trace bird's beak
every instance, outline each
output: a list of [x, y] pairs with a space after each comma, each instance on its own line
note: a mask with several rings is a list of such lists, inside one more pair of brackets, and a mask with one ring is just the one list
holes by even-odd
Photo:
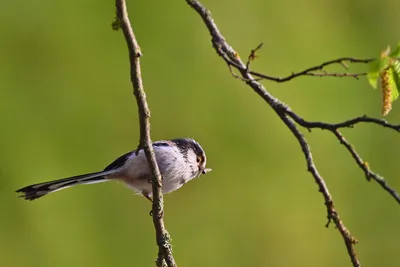
[[208, 168], [206, 168], [202, 170], [201, 174], [207, 174], [207, 173], [212, 171], [212, 169]]

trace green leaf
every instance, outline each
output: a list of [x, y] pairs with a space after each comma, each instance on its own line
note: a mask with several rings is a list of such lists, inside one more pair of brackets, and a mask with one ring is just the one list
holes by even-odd
[[399, 57], [400, 57], [400, 41], [397, 46], [393, 52], [391, 52], [389, 56], [392, 57], [396, 57], [394, 58]]
[[391, 59], [392, 58], [384, 57], [382, 58], [380, 58], [370, 63], [369, 64], [370, 72], [380, 72], [387, 68], [389, 66]]
[[383, 57], [369, 63], [369, 70], [371, 70], [367, 73], [367, 77], [368, 81], [373, 88], [376, 89], [378, 88], [378, 84], [379, 76], [380, 72], [381, 72], [389, 66], [389, 61], [390, 61], [388, 57]]
[[400, 60], [393, 60], [392, 64], [393, 68], [393, 71], [399, 75], [400, 75]]
[[393, 71], [391, 76], [390, 82], [392, 86], [392, 90], [391, 97], [392, 102], [396, 100], [399, 96], [400, 82], [400, 64], [397, 60], [397, 67], [396, 65], [396, 61], [391, 67]]
[[377, 89], [378, 87], [379, 72], [370, 72], [368, 74], [367, 72], [367, 77], [369, 84], [374, 88], [372, 89]]
[[399, 95], [399, 91], [398, 89], [399, 87], [394, 86], [392, 90], [392, 92], [391, 96], [392, 102], [393, 102], [398, 99]]

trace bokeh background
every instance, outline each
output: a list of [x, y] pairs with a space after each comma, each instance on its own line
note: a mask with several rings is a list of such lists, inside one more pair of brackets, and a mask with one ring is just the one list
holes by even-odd
[[[0, 11], [0, 149], [0, 267], [153, 266], [157, 251], [148, 202], [117, 182], [71, 188], [30, 203], [16, 197], [15, 190], [28, 184], [100, 170], [115, 158], [136, 147], [139, 136], [137, 109], [130, 84], [126, 46], [121, 33], [113, 31], [114, 5], [112, 1], [76, 1], [3, 1]], [[165, 222], [173, 239], [174, 253], [179, 266], [351, 266], [341, 237], [334, 227], [325, 228], [326, 216], [323, 199], [306, 167], [298, 142], [269, 107], [241, 81], [232, 77], [225, 64], [212, 49], [209, 35], [197, 14], [183, 1], [129, 1], [130, 16], [143, 52], [142, 65], [144, 84], [152, 114], [152, 140], [189, 136], [196, 138], [206, 150], [212, 173], [188, 184], [182, 189], [165, 197]], [[243, 58], [262, 41], [264, 45], [252, 67], [268, 75], [283, 76], [330, 59], [345, 56], [365, 58], [375, 56], [388, 45], [395, 46], [399, 39], [398, 31], [400, 2], [391, 0], [373, 1], [352, 0], [252, 1], [202, 1], [210, 9], [223, 34]], [[329, 186], [342, 219], [360, 242], [356, 247], [362, 266], [399, 266], [400, 214], [398, 204], [374, 182], [368, 183], [350, 155], [328, 131], [303, 131], [310, 142], [317, 167]], [[285, 84], [264, 82], [266, 88], [306, 119], [336, 122], [364, 114], [380, 118], [380, 92], [372, 90], [365, 79], [304, 77]], [[400, 154], [400, 136], [393, 131], [369, 124], [342, 131], [373, 169], [384, 176], [393, 187], [400, 190], [397, 161]], [[393, 111], [386, 118], [394, 123], [400, 123], [400, 105], [395, 102]], [[366, 66], [352, 66], [352, 71], [366, 71]]]

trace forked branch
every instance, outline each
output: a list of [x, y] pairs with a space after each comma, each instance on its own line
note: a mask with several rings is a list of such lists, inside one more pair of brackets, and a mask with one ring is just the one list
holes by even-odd
[[[301, 76], [319, 76], [352, 77], [357, 78], [367, 73], [352, 74], [346, 73], [330, 73], [324, 72], [324, 68], [329, 65], [336, 64], [340, 64], [347, 69], [347, 63], [369, 63], [375, 59], [360, 59], [345, 57], [325, 62], [319, 65], [311, 67], [283, 78], [273, 77], [253, 71], [249, 69], [250, 61], [256, 57], [256, 53], [260, 46], [252, 50], [246, 63], [241, 60], [238, 53], [228, 44], [215, 23], [209, 11], [197, 0], [185, 0], [200, 16], [208, 29], [212, 39], [212, 44], [217, 53], [225, 61], [234, 77], [242, 79], [249, 86], [266, 102], [267, 102], [293, 134], [298, 141], [304, 155], [308, 171], [311, 173], [318, 186], [319, 191], [323, 195], [324, 201], [327, 211], [327, 222], [326, 226], [333, 222], [343, 238], [347, 251], [353, 266], [357, 267], [361, 266], [359, 260], [355, 252], [354, 245], [357, 241], [346, 227], [340, 217], [338, 212], [335, 207], [327, 186], [323, 178], [319, 173], [315, 165], [308, 142], [302, 133], [298, 129], [297, 125], [309, 129], [316, 128], [328, 130], [334, 134], [334, 135], [353, 157], [358, 165], [364, 172], [368, 180], [372, 179], [378, 182], [400, 205], [400, 198], [397, 192], [387, 184], [383, 178], [370, 170], [368, 163], [363, 161], [354, 148], [339, 131], [340, 128], [352, 127], [359, 123], [371, 123], [380, 125], [384, 127], [400, 132], [400, 125], [393, 125], [384, 120], [362, 116], [343, 122], [335, 124], [320, 122], [311, 122], [304, 119], [291, 110], [288, 105], [284, 103], [270, 94], [259, 81], [263, 79], [271, 80], [277, 82], [286, 82]], [[238, 71], [241, 74], [235, 74], [234, 70]]]

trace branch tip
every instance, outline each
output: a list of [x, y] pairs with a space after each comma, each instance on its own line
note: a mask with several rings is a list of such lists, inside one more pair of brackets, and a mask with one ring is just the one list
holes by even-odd
[[252, 49], [251, 50], [250, 55], [249, 53], [248, 59], [246, 63], [246, 68], [248, 71], [250, 63], [250, 62], [255, 60], [257, 57], [256, 52], [262, 48], [263, 44], [264, 43], [260, 43], [256, 48]]

